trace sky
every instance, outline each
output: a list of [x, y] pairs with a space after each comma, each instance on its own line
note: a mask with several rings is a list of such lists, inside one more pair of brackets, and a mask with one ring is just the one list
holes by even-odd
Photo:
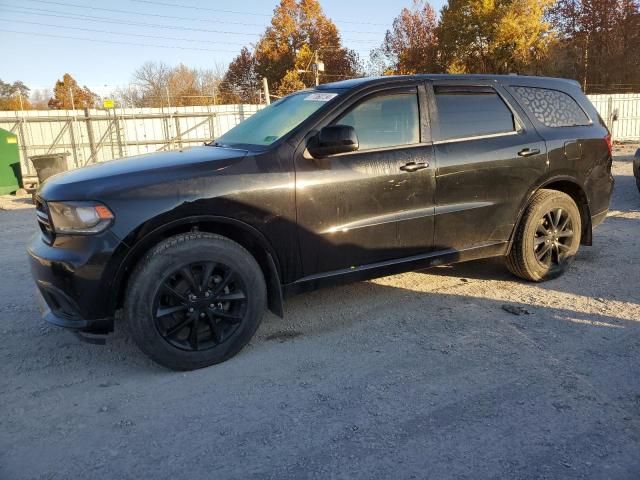
[[[162, 61], [170, 65], [182, 63], [190, 67], [209, 69], [226, 66], [244, 45], [254, 44], [268, 24], [277, 0], [240, 0], [232, 1], [210, 0], [0, 0], [0, 12], [4, 21], [0, 26], [0, 42], [5, 49], [0, 69], [0, 79], [7, 82], [21, 80], [33, 90], [53, 87], [56, 80], [67, 71], [80, 83], [103, 95], [130, 82], [135, 69], [147, 61]], [[381, 44], [384, 34], [403, 7], [409, 7], [413, 0], [320, 0], [324, 11], [339, 27], [344, 45], [357, 51], [363, 60], [368, 59], [368, 52]], [[435, 0], [430, 2], [438, 12], [444, 0]]]

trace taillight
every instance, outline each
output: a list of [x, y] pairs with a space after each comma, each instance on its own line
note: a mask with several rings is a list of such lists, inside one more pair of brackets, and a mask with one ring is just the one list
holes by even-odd
[[612, 155], [613, 151], [612, 135], [609, 133], [605, 136], [605, 141], [607, 145], [609, 153], [609, 155]]

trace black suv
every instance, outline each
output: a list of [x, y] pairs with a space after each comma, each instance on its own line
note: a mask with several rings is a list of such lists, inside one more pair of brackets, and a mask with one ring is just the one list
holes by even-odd
[[561, 274], [582, 245], [592, 244], [592, 229], [606, 217], [613, 184], [611, 146], [608, 130], [575, 81], [517, 76], [416, 75], [342, 81], [295, 93], [263, 109], [211, 143], [199, 147], [107, 162], [52, 177], [38, 191], [36, 211], [40, 229], [28, 248], [33, 275], [48, 307], [45, 316], [49, 322], [82, 332], [107, 333], [113, 330], [115, 311], [122, 309], [135, 343], [158, 363], [174, 369], [195, 369], [223, 361], [237, 353], [255, 333], [266, 307], [281, 317], [284, 297], [322, 286], [480, 258], [502, 256], [515, 276], [538, 282]]

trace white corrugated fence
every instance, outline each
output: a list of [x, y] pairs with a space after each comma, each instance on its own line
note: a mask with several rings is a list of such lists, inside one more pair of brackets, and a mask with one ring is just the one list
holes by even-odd
[[129, 108], [106, 110], [39, 110], [11, 112], [0, 112], [0, 127], [16, 134], [19, 140], [22, 172], [24, 176], [35, 175], [35, 170], [28, 158], [38, 154], [69, 152], [68, 165], [70, 169], [117, 158], [201, 144], [218, 137], [262, 107], [258, 105], [209, 105], [166, 108]]
[[[597, 95], [588, 95], [588, 97], [600, 114], [611, 130], [614, 141], [640, 141], [640, 94], [601, 94]], [[613, 114], [617, 112], [617, 120], [613, 122]]]

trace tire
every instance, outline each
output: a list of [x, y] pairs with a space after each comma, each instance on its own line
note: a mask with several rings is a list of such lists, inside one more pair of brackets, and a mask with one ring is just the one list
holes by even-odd
[[130, 279], [124, 303], [124, 313], [132, 338], [141, 350], [157, 363], [173, 370], [192, 370], [223, 362], [238, 353], [250, 340], [259, 326], [266, 307], [266, 287], [263, 273], [253, 256], [240, 245], [223, 236], [207, 233], [196, 232], [174, 236], [163, 241], [148, 253], [136, 267]]
[[516, 230], [512, 247], [506, 259], [506, 264], [509, 270], [515, 275], [526, 280], [538, 282], [558, 277], [567, 269], [579, 249], [582, 227], [580, 212], [574, 200], [566, 194], [558, 191], [542, 189], [534, 194]]

